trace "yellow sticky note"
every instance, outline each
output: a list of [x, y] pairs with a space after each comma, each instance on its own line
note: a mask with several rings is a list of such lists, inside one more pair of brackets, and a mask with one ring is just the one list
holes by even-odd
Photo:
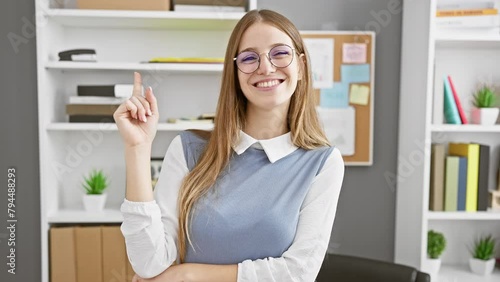
[[353, 104], [366, 105], [368, 105], [369, 97], [369, 87], [367, 86], [362, 85], [352, 84], [350, 89], [349, 102]]

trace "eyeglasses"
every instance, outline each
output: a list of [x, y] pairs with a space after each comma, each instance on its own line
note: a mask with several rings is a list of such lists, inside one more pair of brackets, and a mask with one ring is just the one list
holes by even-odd
[[[266, 56], [269, 60], [272, 65], [278, 68], [284, 68], [289, 66], [293, 60], [294, 54], [294, 49], [287, 45], [283, 44], [282, 45], [278, 45], [272, 48]], [[234, 58], [233, 59], [236, 63], [238, 69], [243, 73], [250, 74], [254, 72], [259, 68], [261, 60], [260, 59], [260, 54], [253, 51], [243, 51]]]

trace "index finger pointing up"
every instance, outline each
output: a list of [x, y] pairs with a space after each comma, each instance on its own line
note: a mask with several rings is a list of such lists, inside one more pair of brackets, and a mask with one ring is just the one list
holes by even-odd
[[143, 92], [142, 79], [140, 73], [136, 72], [134, 72], [134, 83], [133, 92], [133, 96], [142, 96]]

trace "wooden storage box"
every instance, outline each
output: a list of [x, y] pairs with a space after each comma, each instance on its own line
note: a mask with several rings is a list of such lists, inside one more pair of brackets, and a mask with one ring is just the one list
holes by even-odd
[[77, 9], [93, 9], [116, 10], [147, 10], [166, 11], [170, 11], [170, 0], [77, 0]]

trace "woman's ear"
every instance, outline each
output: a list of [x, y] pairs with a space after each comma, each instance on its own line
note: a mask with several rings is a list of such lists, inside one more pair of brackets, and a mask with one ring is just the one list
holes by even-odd
[[306, 59], [305, 55], [303, 53], [298, 56], [298, 65], [299, 63], [298, 70], [298, 80], [301, 80], [303, 77], [305, 71]]

